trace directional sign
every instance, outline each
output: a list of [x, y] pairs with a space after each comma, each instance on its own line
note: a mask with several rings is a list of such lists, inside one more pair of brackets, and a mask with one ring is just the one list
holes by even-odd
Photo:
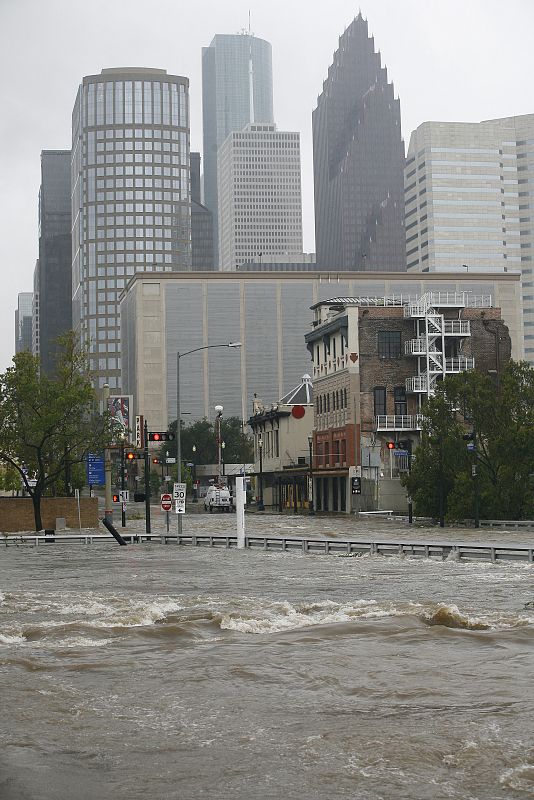
[[129, 490], [122, 490], [120, 491], [119, 492], [119, 502], [124, 503], [128, 502], [129, 500]]
[[167, 457], [165, 460], [166, 464], [175, 464], [176, 462], [176, 458], [172, 457]]
[[175, 513], [180, 514], [185, 514], [186, 490], [186, 483], [174, 483], [173, 490], [173, 498], [175, 501]]
[[105, 474], [104, 455], [100, 454], [88, 453], [86, 465], [87, 469], [87, 481], [89, 485], [103, 485], [105, 482]]
[[165, 493], [161, 495], [161, 509], [167, 512], [171, 510], [172, 506], [172, 497], [169, 493]]

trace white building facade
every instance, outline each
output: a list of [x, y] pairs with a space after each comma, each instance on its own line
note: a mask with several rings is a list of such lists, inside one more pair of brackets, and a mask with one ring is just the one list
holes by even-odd
[[221, 270], [233, 271], [241, 264], [264, 256], [302, 254], [302, 219], [300, 141], [299, 133], [277, 131], [275, 124], [248, 124], [240, 131], [230, 133], [219, 149], [218, 157], [219, 256]]
[[405, 171], [406, 261], [408, 271], [427, 272], [448, 272], [457, 270], [464, 273], [521, 270], [523, 278], [523, 297], [526, 358], [534, 364], [534, 294], [532, 250], [534, 246], [534, 114], [473, 123], [425, 122], [411, 136]]

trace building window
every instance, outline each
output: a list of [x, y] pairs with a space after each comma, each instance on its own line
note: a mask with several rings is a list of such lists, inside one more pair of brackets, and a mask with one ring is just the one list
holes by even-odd
[[407, 415], [407, 409], [406, 392], [405, 387], [399, 386], [394, 388], [394, 414], [397, 416], [403, 416]]
[[374, 415], [377, 416], [386, 415], [386, 387], [375, 387], [373, 391], [374, 393]]
[[378, 331], [378, 354], [380, 358], [399, 358], [401, 355], [401, 331]]

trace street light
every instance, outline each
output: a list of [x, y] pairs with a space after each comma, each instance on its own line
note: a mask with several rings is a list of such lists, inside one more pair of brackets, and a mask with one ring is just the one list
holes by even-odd
[[264, 511], [265, 509], [263, 501], [263, 474], [262, 476], [263, 469], [262, 454], [263, 444], [263, 440], [260, 434], [258, 441], [259, 459], [259, 494], [258, 511]]
[[193, 493], [192, 491], [193, 496], [192, 503], [198, 503], [197, 489], [196, 482], [196, 452], [197, 450], [196, 445], [193, 444], [192, 448], [193, 456]]
[[312, 454], [313, 436], [311, 433], [308, 437], [309, 453], [309, 515], [315, 515], [314, 507], [313, 486], [313, 471]]
[[[190, 350], [183, 353], [177, 352], [177, 432], [177, 479], [180, 484], [182, 475], [181, 468], [181, 416], [180, 393], [180, 359], [186, 356], [203, 350], [224, 347], [237, 348], [242, 346], [240, 342], [231, 342], [211, 345], [207, 345]], [[178, 513], [178, 535], [180, 536], [182, 532], [182, 515]]]
[[216, 418], [216, 437], [218, 460], [218, 464], [217, 479], [220, 484], [221, 480], [221, 421], [223, 410], [223, 405], [216, 405], [215, 410], [217, 415]]

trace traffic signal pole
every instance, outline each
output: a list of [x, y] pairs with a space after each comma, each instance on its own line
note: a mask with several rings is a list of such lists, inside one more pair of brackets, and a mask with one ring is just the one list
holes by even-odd
[[151, 533], [150, 501], [150, 465], [148, 443], [148, 425], [145, 418], [144, 427], [144, 460], [145, 482], [145, 506], [146, 528], [146, 533]]
[[122, 491], [121, 498], [122, 518], [121, 523], [123, 528], [126, 527], [126, 503], [124, 499], [125, 495], [124, 493], [126, 488], [125, 483], [125, 457], [124, 438], [121, 438], [120, 447], [121, 480], [121, 489]]

